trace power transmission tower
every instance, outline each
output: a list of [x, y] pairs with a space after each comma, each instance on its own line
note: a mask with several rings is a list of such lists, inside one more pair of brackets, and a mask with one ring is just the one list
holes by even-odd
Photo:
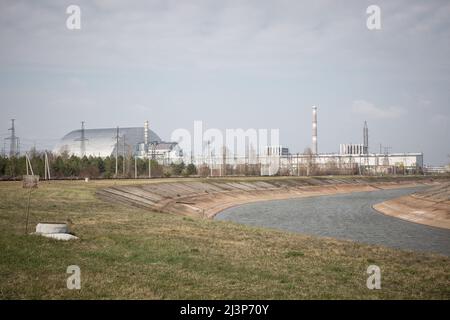
[[383, 164], [384, 166], [388, 166], [390, 165], [389, 158], [389, 152], [391, 148], [392, 147], [386, 146], [384, 146], [384, 157]]
[[7, 138], [6, 139], [6, 140], [10, 140], [10, 154], [9, 152], [10, 157], [15, 157], [18, 155], [18, 151], [19, 147], [18, 146], [19, 142], [19, 138], [16, 136], [15, 129], [15, 119], [11, 119], [12, 125], [10, 129], [7, 130], [11, 131], [11, 136]]
[[80, 157], [83, 158], [86, 154], [86, 146], [85, 142], [89, 140], [85, 138], [85, 123], [83, 120], [81, 123], [81, 135], [79, 139], [75, 139], [75, 141], [79, 141], [80, 143]]

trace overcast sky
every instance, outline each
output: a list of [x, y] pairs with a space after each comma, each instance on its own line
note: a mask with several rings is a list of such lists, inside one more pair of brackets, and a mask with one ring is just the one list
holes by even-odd
[[[86, 1], [40, 1], [0, 0], [0, 139], [7, 136], [11, 118], [17, 118], [17, 133], [25, 149], [35, 144], [49, 147], [65, 134], [80, 127], [80, 121], [85, 120], [87, 128], [126, 126], [142, 126], [145, 118], [163, 139], [169, 139], [173, 129], [182, 128], [193, 130], [193, 120], [202, 120], [207, 128], [279, 128], [281, 142], [296, 153], [311, 145], [311, 105], [318, 105], [319, 129], [319, 152], [338, 152], [340, 143], [362, 143], [363, 120], [369, 123], [371, 151], [378, 152], [380, 144], [392, 147], [391, 152], [425, 152], [425, 164], [441, 165], [450, 162], [450, 1], [360, 1], [267, 1], [225, 0], [191, 1], [126, 1], [108, 0]], [[68, 30], [66, 9], [71, 3], [81, 7], [81, 30]], [[368, 30], [366, 8], [374, 3], [381, 8], [381, 30]]]

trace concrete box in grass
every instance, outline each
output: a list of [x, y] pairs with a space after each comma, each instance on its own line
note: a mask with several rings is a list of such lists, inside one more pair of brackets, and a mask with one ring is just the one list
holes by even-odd
[[67, 223], [38, 223], [36, 227], [36, 233], [44, 234], [63, 233], [67, 233], [69, 232]]
[[24, 175], [23, 178], [23, 188], [38, 188], [39, 179], [39, 175]]

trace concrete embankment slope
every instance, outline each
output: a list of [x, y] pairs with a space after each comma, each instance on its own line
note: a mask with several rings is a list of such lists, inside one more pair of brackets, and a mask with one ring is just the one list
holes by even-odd
[[406, 196], [386, 201], [382, 203], [375, 205], [374, 209], [384, 214], [417, 223], [443, 228], [450, 229], [450, 183], [447, 182], [432, 188]]
[[254, 202], [336, 194], [398, 188], [412, 187], [420, 185], [434, 185], [439, 183], [430, 179], [392, 178], [369, 178], [327, 177], [313, 178], [247, 178], [199, 179], [198, 181], [172, 182], [166, 180], [156, 183], [105, 188], [96, 192], [100, 197], [109, 201], [115, 201], [156, 211], [186, 215], [212, 218], [216, 214], [223, 210], [237, 205]]

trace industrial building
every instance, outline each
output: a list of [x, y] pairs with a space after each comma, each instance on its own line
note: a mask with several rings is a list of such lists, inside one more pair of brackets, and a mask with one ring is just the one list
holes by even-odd
[[[387, 152], [373, 153], [369, 153], [369, 131], [367, 122], [364, 122], [362, 139], [362, 143], [358, 144], [340, 144], [339, 149], [339, 153], [319, 153], [318, 144], [318, 107], [312, 106], [312, 140], [311, 147], [308, 152], [303, 153], [291, 154], [288, 148], [281, 146], [267, 146], [264, 150], [263, 154], [259, 155], [258, 162], [261, 168], [261, 175], [272, 175], [276, 174], [287, 175], [308, 175], [349, 174], [417, 174], [423, 172], [423, 153], [391, 153]], [[251, 164], [251, 162], [246, 161], [245, 164]]]
[[154, 131], [150, 130], [146, 121], [144, 127], [115, 128], [95, 129], [85, 129], [83, 122], [81, 129], [72, 131], [63, 137], [53, 150], [54, 154], [61, 154], [65, 153], [81, 157], [86, 156], [103, 157], [116, 156], [135, 156], [141, 158], [151, 158], [163, 163], [177, 162], [181, 159], [182, 153], [177, 144], [170, 142], [164, 142]]
[[[282, 153], [279, 160], [280, 171], [292, 175], [327, 174], [414, 174], [421, 173], [423, 169], [423, 153], [388, 153], [387, 151], [383, 153], [369, 153], [369, 132], [367, 122], [364, 123], [363, 132], [363, 143], [359, 144], [341, 144], [339, 148], [340, 153], [319, 153], [318, 148], [318, 110], [316, 106], [312, 106], [312, 141], [310, 154], [290, 154]], [[262, 172], [268, 172], [263, 167]], [[275, 148], [268, 147], [267, 151]], [[269, 152], [264, 155], [269, 157]], [[282, 148], [278, 146], [275, 149]]]
[[295, 175], [298, 171], [302, 176], [304, 173], [327, 174], [416, 174], [421, 172], [423, 168], [423, 153], [395, 153], [385, 154], [371, 153], [369, 154], [328, 154], [306, 155], [302, 154], [296, 155], [292, 155], [282, 158], [281, 163], [281, 167], [289, 170]]
[[222, 175], [229, 171], [234, 172], [235, 168], [251, 167], [262, 175], [274, 175], [278, 174], [287, 175], [336, 174], [415, 174], [423, 172], [423, 153], [393, 153], [385, 152], [369, 153], [369, 132], [367, 122], [363, 126], [362, 144], [340, 144], [338, 153], [319, 153], [318, 145], [318, 107], [312, 106], [312, 142], [310, 150], [304, 153], [291, 154], [287, 147], [278, 145], [266, 146], [259, 155], [252, 152], [246, 152], [246, 155], [218, 155], [208, 154], [187, 159], [183, 152], [177, 143], [162, 141], [156, 133], [149, 129], [148, 121], [144, 121], [144, 127], [96, 129], [85, 129], [83, 122], [81, 129], [73, 131], [66, 135], [53, 150], [57, 154], [68, 153], [69, 155], [84, 156], [97, 156], [102, 157], [126, 155], [146, 159], [155, 159], [161, 164], [179, 163], [184, 160], [189, 161], [198, 166], [207, 166], [212, 175]]

